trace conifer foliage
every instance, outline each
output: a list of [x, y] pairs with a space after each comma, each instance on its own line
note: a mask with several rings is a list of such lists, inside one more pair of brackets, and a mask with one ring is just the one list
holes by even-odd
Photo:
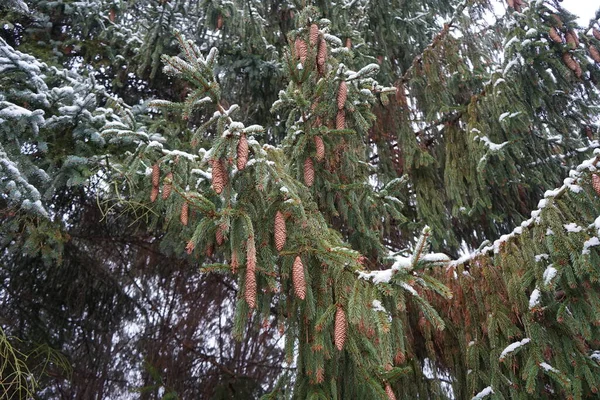
[[[10, 395], [37, 390], [35, 376], [59, 376], [45, 394], [116, 394], [129, 376], [117, 370], [132, 368], [141, 396], [228, 398], [235, 396], [309, 399], [484, 398], [592, 398], [600, 388], [600, 129], [598, 123], [600, 64], [598, 18], [583, 27], [555, 0], [351, 2], [318, 2], [319, 8], [305, 4], [171, 0], [128, 4], [105, 0], [69, 3], [54, 9], [55, 2], [18, 0], [0, 6], [5, 23], [0, 40], [0, 258], [3, 263], [0, 296], [8, 305], [0, 314], [0, 351], [11, 350], [4, 331], [23, 335], [23, 346], [0, 371], [0, 382], [11, 376], [26, 376], [18, 388], [0, 388]], [[72, 370], [57, 349], [76, 359], [91, 337], [99, 337], [92, 347], [107, 360], [106, 369]], [[189, 388], [195, 370], [218, 381], [205, 391]], [[104, 380], [83, 390], [69, 374]], [[204, 325], [217, 335], [201, 344]], [[48, 316], [68, 314], [60, 325]], [[49, 368], [34, 364], [47, 355]], [[197, 305], [219, 313], [215, 319]], [[38, 341], [51, 350], [38, 352]], [[36, 24], [47, 20], [54, 30]]]

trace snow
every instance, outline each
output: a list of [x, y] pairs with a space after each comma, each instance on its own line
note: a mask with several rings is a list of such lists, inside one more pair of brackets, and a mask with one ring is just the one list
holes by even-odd
[[536, 287], [537, 288], [531, 293], [529, 301], [529, 309], [533, 309], [534, 308], [540, 304], [540, 300], [541, 294], [540, 290]]
[[[510, 142], [506, 141], [500, 144], [493, 143], [487, 136], [478, 137], [480, 136], [475, 136], [474, 139], [477, 139], [484, 143], [484, 145], [493, 151], [499, 151], [509, 143]], [[500, 118], [502, 119], [502, 116], [504, 116], [504, 114], [502, 114]], [[509, 113], [504, 113], [507, 114]]]
[[593, 236], [593, 237], [585, 241], [584, 244], [582, 252], [582, 254], [589, 254], [590, 252], [589, 248], [592, 247], [600, 245], [600, 241], [597, 236]]
[[387, 270], [376, 271], [372, 271], [367, 273], [359, 271], [358, 274], [360, 279], [369, 280], [376, 284], [381, 283], [389, 283], [392, 277], [394, 271], [391, 269], [385, 269]]
[[600, 351], [594, 351], [590, 356], [591, 359], [595, 361], [600, 363]]
[[478, 393], [471, 399], [474, 400], [479, 400], [483, 399], [488, 396], [494, 393], [494, 392], [491, 386], [488, 386]]
[[579, 226], [575, 223], [568, 223], [570, 224], [565, 224], [563, 225], [567, 232], [576, 233], [580, 232], [584, 229], [580, 226]]
[[410, 293], [414, 296], [418, 297], [419, 296], [417, 292], [413, 287], [408, 284], [404, 282], [401, 282], [400, 285], [401, 287]]
[[535, 260], [536, 262], [540, 262], [540, 261], [549, 259], [549, 255], [545, 253], [541, 254], [535, 255]]
[[523, 346], [530, 342], [531, 340], [530, 338], [526, 338], [522, 340], [521, 341], [515, 342], [506, 347], [502, 352], [499, 358], [500, 361], [504, 360], [506, 356]]
[[372, 308], [376, 311], [386, 312], [385, 308], [383, 307], [381, 302], [378, 300], [373, 300], [372, 304]]
[[553, 264], [549, 264], [543, 274], [544, 284], [548, 286], [557, 274], [557, 270], [553, 266]]
[[447, 262], [451, 261], [451, 260], [446, 254], [442, 253], [432, 253], [425, 255], [419, 259], [421, 260], [432, 263]]
[[546, 236], [549, 236], [554, 235], [554, 232], [549, 228], [547, 228], [546, 232]]
[[540, 367], [547, 371], [556, 373], [560, 373], [560, 371], [546, 363], [547, 362], [543, 362], [539, 364]]

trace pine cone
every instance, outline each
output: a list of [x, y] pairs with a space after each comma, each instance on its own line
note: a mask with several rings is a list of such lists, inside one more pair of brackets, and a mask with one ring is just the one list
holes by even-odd
[[338, 91], [337, 96], [337, 102], [338, 110], [339, 110], [343, 109], [347, 98], [347, 85], [346, 81], [341, 81]]
[[246, 285], [245, 298], [250, 308], [255, 308], [256, 302], [257, 285], [256, 284], [256, 251], [255, 247], [254, 238], [250, 237], [247, 242], [246, 257]]
[[216, 25], [216, 30], [220, 30], [222, 28], [223, 24], [223, 18], [222, 14], [219, 14], [217, 18]]
[[159, 188], [157, 186], [153, 186], [151, 191], [151, 195], [150, 198], [151, 202], [153, 202], [157, 199], [159, 192]]
[[169, 172], [166, 177], [163, 184], [162, 199], [165, 200], [170, 196], [172, 190], [173, 174], [172, 172]]
[[303, 65], [305, 61], [307, 54], [307, 45], [302, 39], [298, 38], [295, 41], [295, 46], [296, 56], [300, 61]]
[[345, 129], [345, 112], [342, 108], [342, 110], [338, 110], [338, 112], [336, 118], [336, 129]]
[[563, 27], [564, 24], [561, 18], [556, 14], [551, 14], [551, 16], [554, 20], [556, 24], [559, 28]]
[[600, 176], [596, 175], [598, 174], [593, 174], [592, 177], [592, 184], [593, 188], [600, 197]]
[[594, 28], [593, 28], [592, 32], [594, 37], [598, 40], [600, 40], [600, 31], [598, 29]]
[[249, 153], [249, 148], [247, 139], [245, 134], [242, 134], [238, 142], [237, 151], [237, 170], [243, 170], [247, 164]]
[[285, 219], [283, 215], [280, 211], [277, 211], [275, 215], [274, 226], [274, 237], [275, 245], [278, 251], [281, 251], [285, 245], [286, 239], [286, 226]]
[[189, 205], [186, 200], [186, 202], [184, 202], [181, 209], [180, 218], [181, 223], [185, 226], [189, 225], [188, 224], [189, 218]]
[[396, 400], [395, 394], [394, 393], [389, 383], [386, 383], [385, 387], [385, 391], [387, 395], [389, 400]]
[[316, 152], [316, 160], [319, 162], [323, 160], [325, 155], [325, 148], [323, 140], [321, 136], [314, 136], [314, 140]]
[[158, 187], [160, 182], [160, 170], [159, 165], [160, 164], [156, 163], [152, 166], [152, 183], [153, 187]]
[[312, 159], [309, 157], [307, 157], [304, 163], [304, 178], [305, 184], [309, 187], [313, 186], [315, 173], [314, 166]]
[[250, 309], [254, 309], [256, 306], [256, 300], [257, 288], [255, 271], [254, 271], [247, 267], [246, 275], [245, 299]]
[[237, 254], [237, 252], [233, 250], [231, 258], [231, 264], [230, 262], [232, 273], [236, 275], [239, 264]]
[[213, 160], [212, 167], [212, 184], [213, 188], [217, 194], [220, 194], [227, 183], [228, 178], [227, 173], [226, 167], [223, 162], [224, 161], [220, 160]]
[[217, 245], [221, 246], [223, 243], [225, 238], [224, 236], [226, 229], [226, 228], [225, 224], [222, 224], [218, 226], [215, 233], [215, 237]]
[[334, 338], [334, 343], [337, 349], [341, 351], [343, 348], [346, 338], [347, 330], [346, 321], [346, 317], [344, 312], [341, 306], [338, 306], [335, 317]]
[[562, 37], [554, 27], [551, 27], [549, 31], [549, 36], [554, 42], [558, 43], [562, 43]]
[[324, 39], [320, 38], [318, 46], [317, 58], [317, 62], [318, 72], [322, 75], [324, 74], [325, 70], [325, 65], [327, 57], [327, 45]]
[[579, 64], [573, 58], [570, 53], [564, 53], [562, 59], [563, 57], [563, 62], [565, 63], [568, 68], [577, 73], [578, 69], [580, 70]]
[[594, 45], [590, 45], [589, 50], [590, 55], [591, 57], [595, 62], [600, 63], [600, 52]]
[[186, 248], [185, 248], [188, 255], [192, 253], [195, 248], [195, 245], [193, 241], [191, 240], [186, 244]]
[[347, 49], [351, 49], [352, 45], [352, 41], [350, 37], [349, 37], [345, 39], [347, 40], [346, 41], [345, 46]]
[[310, 43], [312, 46], [316, 45], [318, 40], [319, 34], [319, 29], [317, 25], [316, 24], [312, 24], [310, 27], [310, 40], [309, 38]]
[[304, 268], [300, 257], [296, 256], [293, 266], [292, 273], [292, 278], [294, 289], [295, 295], [302, 300], [304, 300], [306, 295], [306, 285], [304, 273]]

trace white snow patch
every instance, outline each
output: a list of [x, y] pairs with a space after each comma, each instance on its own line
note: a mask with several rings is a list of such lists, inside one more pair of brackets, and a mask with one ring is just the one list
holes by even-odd
[[474, 400], [479, 400], [483, 399], [488, 396], [494, 393], [494, 392], [491, 386], [488, 386], [478, 393], [471, 399]]
[[563, 225], [567, 232], [577, 233], [582, 231], [584, 229], [580, 226], [579, 226], [575, 223], [568, 223], [570, 224], [565, 224]]
[[521, 341], [515, 342], [506, 347], [502, 352], [499, 358], [500, 361], [504, 360], [506, 356], [523, 346], [530, 342], [531, 340], [530, 338], [526, 338], [522, 340]]
[[534, 308], [540, 304], [540, 300], [541, 294], [540, 290], [536, 287], [537, 288], [531, 293], [529, 301], [529, 309], [533, 309]]
[[548, 286], [557, 274], [557, 269], [553, 267], [553, 264], [549, 264], [543, 274], [544, 284]]
[[597, 236], [593, 236], [593, 237], [584, 242], [584, 247], [582, 251], [582, 254], [589, 254], [590, 252], [589, 248], [592, 247], [600, 245], [600, 241]]

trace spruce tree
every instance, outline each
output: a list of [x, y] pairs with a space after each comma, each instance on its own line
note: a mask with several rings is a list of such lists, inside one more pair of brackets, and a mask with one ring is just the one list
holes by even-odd
[[[597, 119], [600, 35], [596, 18], [583, 28], [556, 1], [508, 1], [505, 8], [486, 1], [317, 2], [313, 5], [211, 2], [195, 4], [183, 0], [125, 5], [107, 1], [67, 4], [50, 14], [52, 1], [11, 2], [4, 13], [16, 23], [0, 44], [1, 91], [0, 116], [3, 219], [3, 260], [11, 266], [2, 296], [14, 304], [18, 278], [29, 260], [55, 279], [73, 270], [74, 249], [107, 257], [110, 273], [78, 274], [78, 283], [102, 276], [85, 300], [94, 312], [60, 304], [94, 323], [105, 323], [107, 305], [114, 301], [121, 307], [106, 323], [110, 332], [124, 332], [126, 322], [152, 327], [128, 289], [134, 273], [146, 278], [144, 293], [164, 299], [174, 270], [145, 272], [155, 256], [133, 249], [133, 240], [123, 247], [123, 257], [139, 257], [143, 266], [134, 268], [99, 245], [97, 253], [82, 234], [88, 222], [106, 219], [108, 238], [117, 238], [124, 223], [134, 237], [184, 266], [198, 266], [186, 279], [216, 279], [233, 290], [211, 296], [234, 313], [230, 334], [218, 333], [252, 345], [256, 357], [278, 354], [271, 346], [282, 336], [284, 357], [272, 375], [264, 374], [267, 398], [583, 398], [597, 395], [600, 363], [599, 212], [600, 186]], [[191, 396], [186, 387], [148, 346], [143, 395]], [[44, 337], [36, 322], [24, 321], [23, 335], [73, 354], [67, 338]], [[66, 204], [75, 197], [85, 205], [93, 198], [102, 211], [62, 222], [61, 217], [81, 215]], [[189, 287], [169, 305], [176, 315], [186, 313]], [[91, 77], [55, 66], [84, 62], [94, 72]], [[37, 25], [42, 17], [70, 27], [63, 33]], [[262, 394], [261, 381], [242, 389], [249, 398]], [[131, 354], [111, 369], [141, 363]], [[171, 348], [180, 351], [190, 344], [179, 337]], [[48, 318], [42, 314], [13, 311], [14, 316]], [[128, 106], [129, 99], [151, 99], [141, 106]], [[110, 336], [104, 336], [99, 352], [109, 349]], [[234, 395], [224, 387], [212, 397]], [[101, 382], [91, 390], [106, 390]]]

